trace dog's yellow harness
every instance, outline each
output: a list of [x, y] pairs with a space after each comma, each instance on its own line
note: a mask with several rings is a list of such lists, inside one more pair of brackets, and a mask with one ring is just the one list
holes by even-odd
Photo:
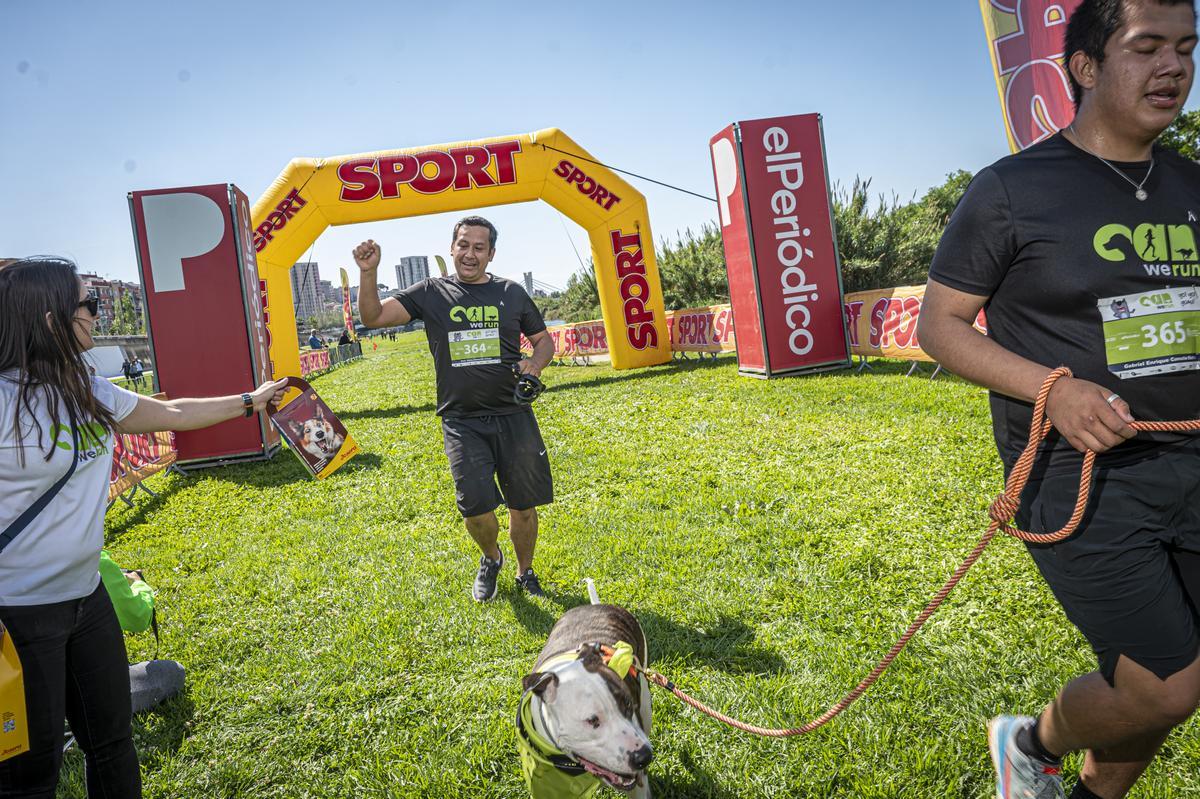
[[[589, 799], [601, 784], [600, 778], [587, 771], [583, 766], [537, 732], [532, 720], [532, 687], [523, 693], [516, 718], [517, 740], [524, 778], [533, 799]], [[600, 644], [584, 644], [578, 649], [553, 656], [542, 664], [541, 674], [550, 671], [554, 666], [573, 661], [590, 648], [601, 654], [607, 666], [623, 680], [631, 674], [643, 680], [632, 645], [620, 641], [611, 647]]]

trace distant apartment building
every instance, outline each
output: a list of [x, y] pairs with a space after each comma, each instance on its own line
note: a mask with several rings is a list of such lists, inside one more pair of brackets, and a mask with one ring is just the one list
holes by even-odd
[[143, 292], [140, 284], [106, 278], [90, 273], [84, 273], [79, 276], [87, 291], [97, 294], [99, 316], [96, 330], [105, 334], [111, 331], [121, 303], [126, 296], [131, 302], [137, 326], [143, 329], [145, 325]]
[[340, 285], [334, 286], [331, 281], [325, 280], [320, 280], [320, 286], [323, 302], [327, 304], [341, 305], [341, 289]]
[[400, 258], [400, 264], [395, 266], [397, 282], [397, 289], [403, 290], [429, 277], [429, 264], [427, 256], [411, 256]]
[[296, 320], [302, 325], [306, 325], [309, 318], [318, 316], [323, 312], [325, 299], [322, 291], [319, 270], [317, 262], [298, 262], [292, 266], [290, 273], [294, 308]]

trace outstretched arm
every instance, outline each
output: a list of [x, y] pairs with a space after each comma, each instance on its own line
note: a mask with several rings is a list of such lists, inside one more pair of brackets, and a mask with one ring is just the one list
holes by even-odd
[[[170, 430], [178, 431], [199, 429], [243, 416], [245, 410], [240, 394], [220, 397], [202, 398], [183, 398], [175, 400], [161, 400], [146, 396], [140, 396], [134, 410], [118, 423], [118, 433], [145, 433]], [[282, 400], [285, 392], [284, 380], [263, 383], [251, 395], [254, 411], [260, 412]]]

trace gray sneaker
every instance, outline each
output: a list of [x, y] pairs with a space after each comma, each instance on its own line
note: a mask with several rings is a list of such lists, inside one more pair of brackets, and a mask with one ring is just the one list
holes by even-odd
[[1012, 716], [1002, 715], [992, 719], [988, 726], [989, 747], [996, 774], [996, 799], [1064, 799], [1060, 764], [1051, 764], [1026, 754], [1017, 746], [1016, 739], [1018, 732], [1034, 723], [1034, 719], [1027, 716]]
[[518, 587], [524, 589], [529, 595], [540, 597], [547, 596], [541, 587], [537, 576], [531, 567], [526, 569], [524, 573], [516, 577], [516, 582]]
[[497, 592], [497, 579], [504, 562], [503, 552], [498, 560], [492, 560], [485, 555], [481, 557], [479, 569], [473, 585], [473, 598], [478, 602], [486, 602], [494, 598]]

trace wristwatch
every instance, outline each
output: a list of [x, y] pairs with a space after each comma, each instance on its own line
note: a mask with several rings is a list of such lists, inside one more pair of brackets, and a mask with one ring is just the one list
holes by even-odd
[[244, 417], [250, 417], [254, 415], [254, 409], [252, 399], [250, 393], [242, 393], [241, 398], [244, 408]]

